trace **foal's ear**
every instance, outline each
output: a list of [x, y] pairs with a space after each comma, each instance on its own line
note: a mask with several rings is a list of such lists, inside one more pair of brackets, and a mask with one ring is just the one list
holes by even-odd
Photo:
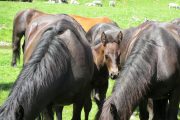
[[106, 45], [107, 41], [108, 43], [106, 35], [104, 32], [102, 32], [101, 37], [101, 43], [102, 41], [103, 45]]
[[118, 44], [120, 44], [120, 42], [121, 42], [123, 38], [123, 34], [122, 31], [120, 31], [117, 36]]
[[24, 114], [24, 110], [22, 106], [23, 105], [18, 105], [20, 106], [16, 109], [15, 114], [15, 116], [16, 120], [23, 120]]
[[110, 110], [114, 120], [119, 120], [118, 113], [115, 105], [111, 103], [111, 105]]

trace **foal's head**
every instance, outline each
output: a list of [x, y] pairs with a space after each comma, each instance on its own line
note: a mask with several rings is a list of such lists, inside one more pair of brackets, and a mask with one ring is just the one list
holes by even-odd
[[114, 79], [119, 75], [119, 71], [120, 55], [120, 43], [122, 39], [122, 32], [120, 31], [105, 31], [107, 32], [102, 32], [100, 39], [101, 42], [95, 46], [93, 47], [93, 51], [95, 59], [95, 62], [98, 68], [105, 65], [107, 66], [109, 72], [109, 76], [113, 79]]

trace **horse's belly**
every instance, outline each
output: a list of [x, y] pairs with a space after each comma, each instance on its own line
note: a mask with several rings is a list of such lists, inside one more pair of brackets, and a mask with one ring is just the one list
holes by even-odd
[[175, 86], [175, 82], [172, 80], [168, 80], [170, 81], [156, 83], [156, 84], [152, 89], [150, 93], [150, 97], [155, 98], [153, 99], [158, 99], [167, 98], [172, 91], [174, 90]]
[[57, 99], [55, 102], [56, 105], [60, 105], [63, 106], [72, 104], [74, 102], [73, 99], [74, 98], [61, 98], [63, 99], [59, 98], [61, 99]]

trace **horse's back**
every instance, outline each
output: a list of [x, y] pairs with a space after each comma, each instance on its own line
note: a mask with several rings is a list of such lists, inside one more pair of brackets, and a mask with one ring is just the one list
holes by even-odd
[[79, 22], [86, 32], [93, 26], [99, 23], [113, 23], [113, 22], [110, 18], [106, 17], [102, 17], [92, 18], [85, 17], [74, 15], [69, 15], [72, 17], [78, 22]]

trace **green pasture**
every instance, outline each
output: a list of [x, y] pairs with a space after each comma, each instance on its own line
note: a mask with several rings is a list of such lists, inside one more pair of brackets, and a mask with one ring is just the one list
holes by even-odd
[[[87, 2], [93, 1], [91, 0], [79, 0], [80, 5], [61, 4], [49, 4], [45, 1], [40, 0], [36, 1], [34, 0], [33, 3], [14, 2], [10, 1], [0, 1], [0, 42], [6, 42], [11, 43], [12, 31], [13, 19], [17, 12], [28, 8], [32, 8], [40, 10], [49, 13], [59, 13], [74, 14], [83, 16], [90, 17], [106, 16], [117, 22], [120, 27], [124, 29], [132, 26], [136, 26], [146, 20], [146, 19], [151, 20], [168, 22], [175, 18], [180, 18], [180, 10], [172, 9], [168, 9], [168, 3], [173, 2], [180, 4], [180, 0], [117, 0], [117, 7], [108, 7], [108, 0], [103, 0], [103, 7], [88, 7], [84, 5]], [[16, 79], [22, 67], [22, 54], [21, 57], [21, 61], [16, 68], [12, 68], [10, 65], [12, 52], [10, 48], [4, 48], [0, 47], [0, 104], [1, 106], [7, 97], [11, 87]], [[67, 106], [63, 112], [63, 120], [67, 120], [71, 119], [72, 111], [72, 106]], [[92, 109], [90, 113], [90, 120], [92, 120], [97, 110], [97, 106], [93, 103]], [[112, 87], [114, 82], [110, 79], [110, 84], [108, 92], [108, 96], [110, 95]], [[133, 118], [133, 120], [138, 120], [138, 117], [136, 113], [136, 118]], [[84, 118], [83, 114], [81, 118]]]

